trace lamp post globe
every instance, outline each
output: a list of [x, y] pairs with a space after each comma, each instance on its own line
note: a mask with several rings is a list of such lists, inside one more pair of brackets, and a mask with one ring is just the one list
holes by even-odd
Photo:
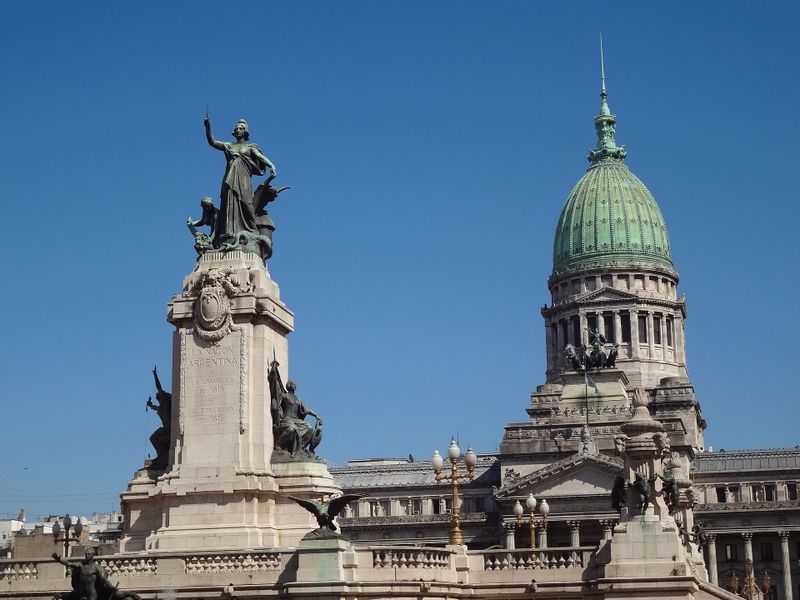
[[454, 438], [453, 438], [448, 448], [448, 456], [452, 462], [459, 458], [461, 453], [459, 448]]
[[438, 450], [436, 449], [431, 459], [431, 462], [434, 470], [437, 474], [441, 471], [443, 464], [443, 459]]
[[475, 468], [477, 464], [477, 457], [473, 450], [472, 450], [471, 446], [468, 446], [468, 450], [464, 456], [464, 461], [467, 468], [471, 470]]
[[540, 503], [540, 511], [544, 518], [546, 519], [549, 512], [550, 508], [546, 500], [542, 499]]

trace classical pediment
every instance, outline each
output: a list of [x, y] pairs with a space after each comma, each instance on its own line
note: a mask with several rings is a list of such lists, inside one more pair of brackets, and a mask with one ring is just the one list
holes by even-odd
[[608, 302], [619, 301], [625, 301], [636, 300], [638, 296], [634, 293], [609, 287], [602, 287], [602, 288], [588, 292], [576, 298], [576, 303], [610, 301]]
[[536, 497], [562, 497], [589, 496], [610, 493], [615, 479], [620, 474], [623, 465], [621, 460], [603, 455], [576, 454], [551, 464], [528, 475], [515, 478], [506, 476], [504, 484], [496, 493], [497, 500], [524, 497], [531, 493]]

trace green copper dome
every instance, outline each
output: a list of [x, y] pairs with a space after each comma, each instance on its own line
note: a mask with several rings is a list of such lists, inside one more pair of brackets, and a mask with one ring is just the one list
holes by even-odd
[[653, 268], [674, 272], [667, 230], [662, 214], [654, 198], [647, 188], [624, 164], [626, 150], [615, 143], [615, 119], [608, 106], [604, 80], [601, 92], [601, 112], [594, 120], [599, 142], [588, 156], [591, 166], [569, 194], [559, 218], [554, 242], [553, 259], [553, 275], [596, 267], [626, 267]]

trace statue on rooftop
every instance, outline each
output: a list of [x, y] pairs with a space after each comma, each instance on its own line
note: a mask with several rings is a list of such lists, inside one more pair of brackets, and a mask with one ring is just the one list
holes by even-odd
[[[293, 381], [289, 380], [284, 388], [278, 369], [279, 363], [273, 359], [268, 370], [268, 378], [271, 400], [271, 412], [273, 424], [274, 449], [286, 453], [293, 459], [299, 456], [316, 458], [315, 449], [321, 441], [322, 435], [322, 419], [313, 411], [305, 406], [295, 394], [296, 385]], [[317, 423], [312, 427], [304, 418], [309, 415], [315, 417]]]
[[[195, 238], [195, 247], [199, 254], [211, 250], [220, 251], [239, 250], [258, 254], [265, 260], [272, 256], [272, 236], [275, 226], [265, 209], [268, 203], [276, 199], [278, 195], [288, 187], [275, 188], [270, 184], [277, 174], [275, 166], [264, 154], [259, 146], [249, 141], [249, 124], [243, 119], [238, 121], [232, 131], [235, 142], [220, 142], [213, 137], [210, 120], [207, 114], [204, 121], [207, 142], [212, 148], [222, 151], [226, 159], [226, 168], [221, 187], [219, 208], [214, 207], [209, 197], [202, 200], [203, 215], [199, 221], [189, 220], [187, 224]], [[268, 169], [272, 174], [253, 192], [252, 179], [253, 175], [264, 175]], [[195, 228], [202, 225], [209, 226], [211, 230], [208, 234], [198, 232]]]
[[157, 391], [156, 396], [158, 402], [158, 406], [152, 402], [152, 397], [149, 397], [146, 403], [146, 410], [151, 409], [155, 411], [161, 421], [162, 425], [152, 433], [149, 439], [156, 452], [156, 457], [150, 465], [150, 469], [159, 471], [166, 470], [168, 464], [171, 434], [171, 424], [172, 394], [163, 389], [157, 373], [157, 369], [155, 366], [153, 370], [153, 375]]

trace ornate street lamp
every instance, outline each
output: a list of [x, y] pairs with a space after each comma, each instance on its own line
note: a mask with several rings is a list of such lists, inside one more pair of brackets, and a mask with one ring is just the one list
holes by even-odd
[[[58, 521], [53, 525], [52, 530], [55, 545], [62, 541], [65, 549], [63, 555], [66, 560], [69, 556], [69, 548], [70, 542], [78, 542], [83, 529], [83, 524], [77, 518], [73, 528], [73, 522], [70, 515], [65, 515], [63, 519], [64, 524], [63, 531], [63, 535], [59, 535], [62, 533], [62, 527]], [[74, 531], [74, 535], [70, 535], [70, 529]]]
[[730, 588], [733, 593], [749, 600], [754, 600], [758, 598], [764, 598], [768, 595], [772, 588], [772, 580], [767, 570], [764, 572], [761, 579], [761, 587], [757, 583], [754, 574], [753, 561], [748, 558], [745, 562], [745, 576], [741, 586], [739, 585], [740, 579], [733, 570], [730, 581]]
[[[513, 508], [513, 512], [516, 518], [517, 526], [528, 524], [530, 529], [531, 544], [531, 548], [536, 548], [536, 540], [535, 536], [536, 528], [536, 515], [537, 501], [531, 492], [526, 499], [526, 506], [529, 512], [529, 517], [526, 519], [523, 518], [524, 510], [518, 499]], [[538, 504], [541, 517], [541, 524], [546, 525], [547, 519], [549, 512], [549, 506], [546, 499], [542, 499]]]
[[453, 545], [463, 545], [464, 542], [460, 526], [459, 511], [458, 482], [463, 479], [473, 480], [477, 457], [470, 446], [463, 458], [467, 473], [459, 473], [457, 465], [461, 452], [454, 439], [451, 440], [447, 453], [451, 466], [449, 474], [442, 474], [444, 459], [436, 449], [431, 460], [437, 482], [449, 479], [452, 483], [452, 495], [451, 528], [449, 543]]

